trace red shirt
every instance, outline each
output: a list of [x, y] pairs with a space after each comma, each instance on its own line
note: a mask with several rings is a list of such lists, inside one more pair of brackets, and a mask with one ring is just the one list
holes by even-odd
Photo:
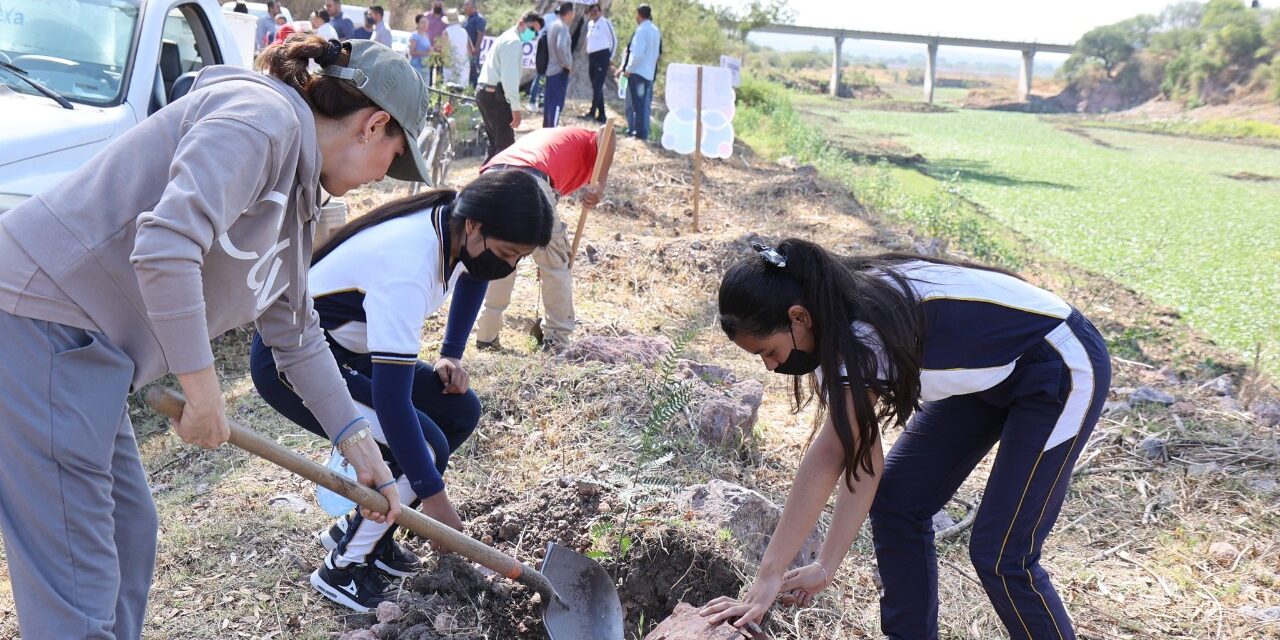
[[494, 165], [508, 165], [528, 167], [542, 171], [550, 178], [552, 187], [562, 196], [569, 195], [589, 182], [597, 154], [596, 131], [577, 127], [540, 128], [523, 136], [511, 146], [497, 154], [480, 169], [482, 173]]

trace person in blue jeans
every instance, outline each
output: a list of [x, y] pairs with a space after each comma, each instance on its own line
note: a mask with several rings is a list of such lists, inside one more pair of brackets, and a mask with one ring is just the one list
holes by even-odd
[[[369, 437], [378, 444], [390, 468], [402, 501], [445, 524], [461, 530], [463, 523], [448, 498], [443, 477], [450, 457], [475, 430], [482, 409], [460, 360], [489, 281], [507, 277], [521, 258], [550, 243], [555, 205], [533, 176], [518, 171], [485, 173], [458, 192], [440, 189], [388, 203], [346, 226], [316, 251], [308, 274], [313, 307], [353, 399], [370, 424]], [[393, 540], [395, 526], [373, 521], [353, 511], [318, 536], [329, 553], [309, 581], [324, 596], [355, 611], [367, 612], [387, 597], [390, 577], [405, 577], [419, 568], [419, 558]], [[255, 335], [250, 363], [254, 384], [266, 402], [296, 424], [319, 435], [323, 431], [288, 380], [277, 371], [273, 350]], [[450, 294], [452, 301], [440, 357], [432, 365], [418, 360], [423, 319], [434, 314]]]
[[[876, 558], [882, 582], [881, 629], [889, 638], [918, 640], [938, 638], [937, 570], [932, 519], [996, 443], [1000, 443], [973, 526], [969, 554], [986, 594], [1013, 640], [1075, 638], [1070, 618], [1040, 561], [1043, 545], [1063, 507], [1073, 467], [1099, 417], [1111, 381], [1110, 361], [1103, 337], [1081, 313], [1055, 295], [998, 269], [906, 254], [844, 258], [806, 241], [787, 239], [775, 249], [756, 244], [757, 253], [729, 269], [719, 289], [720, 324], [728, 337], [774, 372], [795, 376], [796, 411], [816, 396], [820, 425], [797, 470], [794, 485], [751, 587], [742, 599], [716, 598], [701, 611], [714, 623], [734, 619], [739, 628], [758, 621], [781, 594], [782, 602], [806, 606], [831, 583], [865, 519], [870, 517]], [[815, 563], [787, 570], [825, 507], [834, 485], [838, 489], [833, 519]], [[881, 425], [906, 425], [886, 457], [882, 452]]]
[[574, 4], [570, 2], [563, 2], [556, 12], [558, 19], [547, 27], [546, 32], [543, 36], [547, 46], [548, 57], [545, 80], [546, 84], [544, 96], [543, 127], [557, 127], [563, 110], [573, 61], [571, 28], [575, 15]]
[[646, 3], [638, 6], [635, 16], [637, 27], [628, 46], [625, 63], [619, 73], [620, 77], [625, 75], [628, 79], [625, 111], [627, 116], [628, 134], [643, 140], [648, 140], [650, 129], [650, 113], [653, 94], [653, 83], [656, 77], [658, 59], [661, 52], [661, 35], [659, 29], [653, 24], [651, 8]]

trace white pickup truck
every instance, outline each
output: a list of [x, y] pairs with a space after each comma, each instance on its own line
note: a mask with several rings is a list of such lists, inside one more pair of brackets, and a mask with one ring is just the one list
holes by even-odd
[[82, 165], [115, 138], [190, 89], [197, 70], [213, 64], [248, 65], [253, 55], [253, 16], [224, 12], [216, 0], [0, 0], [0, 213], [57, 182]]

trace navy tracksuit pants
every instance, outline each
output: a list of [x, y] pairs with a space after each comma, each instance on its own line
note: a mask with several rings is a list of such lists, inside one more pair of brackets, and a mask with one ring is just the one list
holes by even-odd
[[[482, 405], [473, 390], [461, 394], [443, 394], [444, 384], [429, 364], [417, 362], [411, 394], [421, 428], [435, 459], [435, 465], [441, 476], [445, 473], [450, 455], [468, 439], [478, 424]], [[271, 349], [255, 333], [251, 353], [251, 374], [256, 388], [265, 401], [291, 421], [319, 436], [328, 439], [326, 433], [302, 400], [284, 380], [277, 370]], [[369, 354], [353, 353], [330, 341], [330, 346], [354, 401], [369, 407], [373, 407], [372, 364]], [[396, 462], [392, 451], [383, 443], [378, 442], [380, 449], [395, 478], [399, 479], [404, 473]], [[343, 547], [360, 525], [362, 518], [357, 510], [343, 542]], [[382, 538], [383, 542], [390, 541], [395, 530], [393, 525]]]
[[[938, 638], [938, 602], [936, 557], [931, 517], [943, 507], [996, 442], [1001, 443], [972, 530], [969, 554], [983, 587], [1012, 639], [1069, 640], [1075, 637], [1068, 614], [1040, 562], [1043, 542], [1052, 529], [1067, 493], [1072, 468], [1099, 417], [1110, 383], [1110, 363], [1103, 338], [1078, 311], [1067, 320], [1074, 352], [1048, 339], [1022, 357], [1010, 377], [990, 390], [925, 403], [889, 451], [870, 517], [877, 560], [882, 579], [881, 626], [888, 638], [917, 640]], [[1076, 426], [1075, 436], [1045, 450], [1051, 432], [1060, 425]]]

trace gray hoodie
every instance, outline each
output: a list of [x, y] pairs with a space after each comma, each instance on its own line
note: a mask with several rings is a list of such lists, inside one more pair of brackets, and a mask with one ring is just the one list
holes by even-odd
[[203, 369], [213, 363], [210, 338], [253, 320], [281, 369], [331, 437], [359, 415], [324, 339], [306, 287], [307, 264], [311, 253], [321, 159], [311, 108], [295, 90], [273, 77], [233, 67], [215, 66], [202, 70], [192, 91], [121, 136], [55, 188], [33, 197], [0, 216], [0, 308], [15, 315], [56, 322], [103, 333], [135, 362], [134, 389], [169, 373], [181, 374]]

